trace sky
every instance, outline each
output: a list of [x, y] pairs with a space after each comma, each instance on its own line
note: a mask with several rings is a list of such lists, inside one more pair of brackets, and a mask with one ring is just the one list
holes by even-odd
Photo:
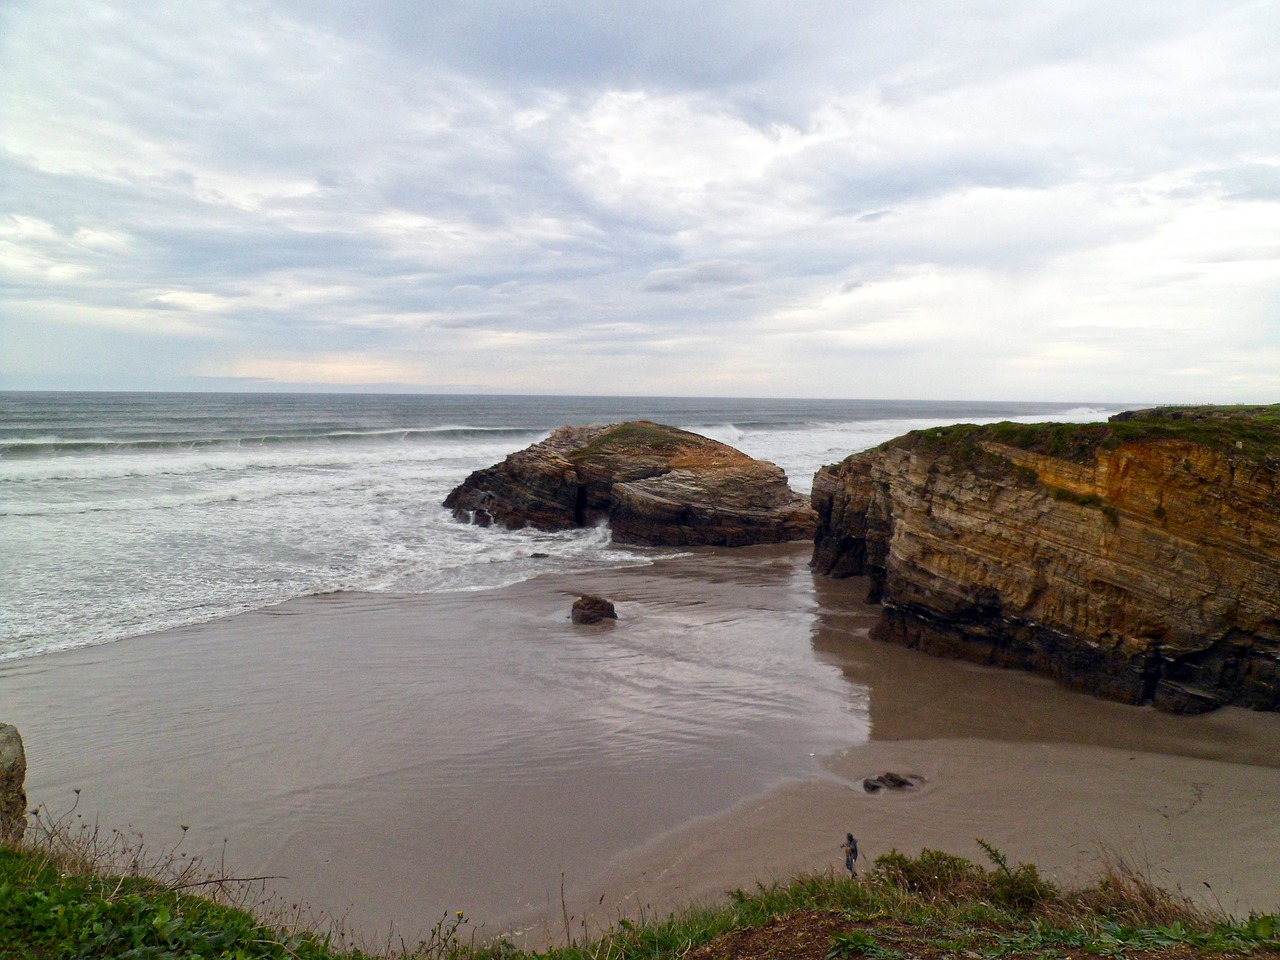
[[1053, 1], [488, 0], [0, 0], [0, 389], [316, 390], [1168, 402], [1278, 402], [1280, 393], [1280, 4], [1274, 0]]

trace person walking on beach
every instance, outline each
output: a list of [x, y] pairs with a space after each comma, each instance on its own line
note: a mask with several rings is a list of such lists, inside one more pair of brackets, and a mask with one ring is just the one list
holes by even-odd
[[857, 841], [852, 833], [847, 833], [846, 837], [846, 841], [842, 848], [845, 853], [845, 865], [852, 877], [857, 877], [855, 865], [858, 856], [858, 848]]

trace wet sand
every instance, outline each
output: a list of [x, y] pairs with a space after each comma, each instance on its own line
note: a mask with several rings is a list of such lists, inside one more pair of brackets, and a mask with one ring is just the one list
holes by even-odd
[[[876, 611], [861, 604], [864, 584], [811, 578], [803, 545], [720, 553], [705, 551], [647, 566], [541, 578], [497, 591], [433, 596], [339, 595], [304, 599], [211, 624], [0, 666], [0, 719], [17, 724], [28, 744], [31, 800], [64, 809], [82, 787], [84, 809], [106, 826], [134, 825], [158, 848], [190, 824], [189, 847], [225, 856], [234, 874], [279, 875], [280, 893], [341, 917], [371, 940], [394, 928], [411, 939], [452, 909], [465, 909], [486, 934], [517, 930], [533, 941], [562, 934], [564, 912], [574, 925], [658, 910], [802, 871], [837, 868], [845, 830], [859, 834], [865, 857], [932, 846], [979, 858], [978, 836], [1068, 882], [1092, 875], [1109, 849], [1204, 903], [1243, 913], [1280, 908], [1280, 717], [1229, 709], [1199, 718], [1176, 718], [1080, 696], [1028, 675], [936, 660], [866, 639]], [[621, 618], [615, 626], [573, 628], [565, 615], [579, 590], [614, 598]], [[926, 778], [910, 793], [862, 793], [861, 778], [889, 770]]]
[[[1127, 863], [1169, 890], [1178, 890], [1206, 908], [1241, 915], [1275, 911], [1280, 903], [1280, 827], [1277, 823], [1280, 770], [1070, 744], [1034, 744], [962, 739], [874, 743], [842, 753], [831, 762], [839, 780], [817, 780], [790, 786], [744, 803], [729, 814], [681, 829], [620, 860], [600, 890], [598, 903], [586, 896], [570, 903], [576, 925], [585, 917], [591, 927], [616, 916], [661, 915], [681, 903], [711, 901], [729, 889], [811, 872], [844, 871], [840, 843], [847, 829], [859, 835], [863, 871], [875, 857], [895, 849], [916, 854], [925, 847], [956, 853], [991, 867], [976, 839], [992, 843], [1013, 862], [1034, 862], [1044, 875], [1067, 885], [1089, 883], [1101, 873], [1107, 860]], [[852, 786], [863, 777], [889, 770], [919, 773], [928, 779], [917, 791], [868, 794]], [[558, 915], [550, 913], [528, 920], [532, 938], [555, 937], [564, 927]]]
[[[1034, 862], [1046, 876], [1067, 885], [1092, 883], [1108, 864], [1126, 864], [1208, 909], [1241, 915], [1280, 909], [1280, 716], [1231, 708], [1198, 717], [1175, 717], [1071, 692], [1042, 677], [944, 660], [867, 639], [876, 611], [857, 602], [866, 592], [865, 580], [815, 580], [814, 651], [838, 663], [853, 687], [869, 690], [870, 737], [825, 759], [826, 774], [747, 799], [721, 816], [693, 822], [617, 859], [604, 882], [567, 905], [573, 925], [595, 927], [622, 916], [663, 914], [684, 903], [712, 901], [731, 889], [808, 873], [844, 870], [841, 841], [848, 830], [859, 836], [862, 871], [881, 853], [939, 848], [991, 866], [977, 839], [992, 843], [1013, 862]], [[564, 935], [563, 909], [559, 905], [521, 919], [533, 940]], [[914, 790], [867, 792], [861, 783], [888, 771], [924, 779]]]

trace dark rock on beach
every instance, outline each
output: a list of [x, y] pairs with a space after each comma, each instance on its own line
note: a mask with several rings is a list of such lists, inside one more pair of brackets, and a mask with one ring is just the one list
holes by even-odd
[[883, 615], [872, 636], [935, 654], [1040, 672], [1076, 690], [1178, 713], [1197, 713], [1225, 703], [1272, 711], [1280, 705], [1280, 406], [1161, 409], [1123, 414], [1104, 424], [968, 425], [917, 431], [822, 469], [814, 480], [813, 501], [820, 517], [812, 566], [833, 578], [864, 574]]
[[26, 758], [22, 740], [17, 729], [9, 724], [0, 723], [0, 845], [12, 845], [21, 839], [26, 826], [27, 800], [25, 792]]
[[574, 602], [571, 612], [571, 619], [574, 624], [596, 624], [607, 619], [618, 620], [613, 603], [606, 599], [596, 596], [584, 595]]
[[545, 530], [564, 530], [608, 522], [615, 542], [642, 545], [700, 545], [739, 546], [810, 539], [817, 521], [807, 497], [790, 489], [784, 472], [774, 464], [752, 458], [728, 445], [679, 429], [645, 421], [600, 426], [562, 427], [542, 442], [508, 456], [503, 462], [476, 472], [448, 495], [444, 505], [460, 520], [480, 524], [496, 523], [509, 528], [533, 527]]
[[862, 785], [865, 792], [872, 793], [885, 789], [900, 790], [914, 788], [922, 778], [917, 775], [903, 776], [893, 772], [886, 772], [878, 776], [865, 778]]

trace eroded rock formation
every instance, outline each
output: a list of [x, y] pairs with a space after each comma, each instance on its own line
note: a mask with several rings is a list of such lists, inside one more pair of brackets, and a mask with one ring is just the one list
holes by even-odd
[[444, 500], [457, 518], [483, 525], [495, 523], [511, 528], [530, 526], [546, 530], [561, 530], [592, 525], [607, 520], [616, 542], [643, 545], [705, 545], [738, 546], [806, 539], [813, 535], [817, 519], [806, 497], [790, 489], [783, 471], [772, 463], [753, 459], [729, 446], [689, 432], [645, 421], [609, 425], [560, 428], [544, 441], [510, 455], [503, 462], [474, 473]]
[[932, 653], [1045, 673], [1072, 687], [1128, 703], [1147, 703], [1176, 712], [1199, 712], [1227, 702], [1272, 711], [1280, 705], [1280, 407], [1163, 409], [1123, 414], [1106, 424], [964, 426], [916, 432], [823, 469], [815, 478], [813, 500], [820, 517], [812, 566], [829, 576], [869, 575], [872, 600], [884, 606], [875, 636]]
[[27, 801], [25, 790], [26, 758], [22, 740], [17, 729], [9, 724], [0, 723], [0, 845], [12, 845], [22, 837], [26, 825]]

